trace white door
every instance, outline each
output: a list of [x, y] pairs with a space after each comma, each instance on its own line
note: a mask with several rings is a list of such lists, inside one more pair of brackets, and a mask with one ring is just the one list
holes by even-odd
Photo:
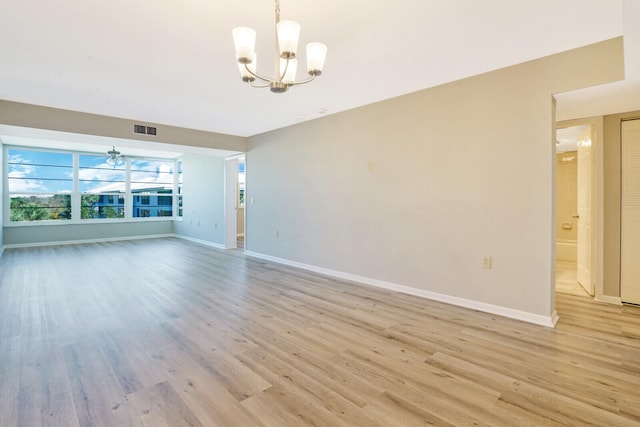
[[623, 302], [640, 304], [640, 119], [622, 122], [622, 194], [621, 207], [621, 298]]
[[577, 185], [578, 189], [578, 198], [577, 202], [578, 210], [577, 214], [578, 218], [577, 243], [577, 280], [590, 295], [594, 295], [594, 286], [591, 279], [591, 213], [592, 191], [592, 164], [591, 131], [589, 128], [580, 138], [578, 145], [578, 181]]

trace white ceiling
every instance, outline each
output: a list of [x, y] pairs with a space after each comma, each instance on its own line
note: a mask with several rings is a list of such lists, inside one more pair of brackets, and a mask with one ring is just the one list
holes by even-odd
[[[474, 75], [625, 34], [626, 50], [640, 53], [640, 44], [626, 43], [626, 35], [640, 25], [637, 0], [324, 0], [281, 0], [282, 19], [296, 19], [302, 26], [300, 52], [307, 41], [323, 41], [329, 48], [324, 74], [315, 82], [280, 94], [250, 88], [241, 82], [234, 57], [231, 29], [236, 26], [252, 26], [258, 34], [259, 73], [268, 74], [273, 67], [274, 2], [270, 0], [120, 0], [100, 1], [2, 0], [0, 4], [0, 99], [21, 102], [243, 136], [249, 136]], [[563, 120], [583, 111], [596, 111], [598, 107], [586, 108], [584, 92], [559, 95], [558, 114]], [[640, 108], [640, 80], [629, 79], [615, 88], [626, 102], [625, 109]], [[615, 99], [606, 108], [617, 108]]]
[[573, 151], [577, 151], [577, 145], [580, 136], [583, 132], [587, 130], [588, 125], [579, 125], [581, 126], [566, 127], [568, 128], [557, 129], [556, 134], [556, 151], [559, 153]]

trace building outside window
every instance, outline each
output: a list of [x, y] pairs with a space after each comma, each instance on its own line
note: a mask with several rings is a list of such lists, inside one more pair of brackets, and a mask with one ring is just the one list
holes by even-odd
[[79, 157], [79, 190], [81, 194], [81, 219], [125, 218], [126, 165], [114, 166], [107, 164], [105, 156], [95, 155], [81, 155]]
[[150, 217], [173, 216], [173, 195], [175, 162], [171, 161], [132, 159], [130, 162], [130, 173], [131, 191], [137, 198], [139, 194], [140, 205], [144, 205], [146, 209], [134, 210], [133, 217]]
[[177, 164], [177, 196], [176, 194], [177, 202], [177, 216], [182, 218], [183, 214], [183, 161], [179, 160], [176, 164]]

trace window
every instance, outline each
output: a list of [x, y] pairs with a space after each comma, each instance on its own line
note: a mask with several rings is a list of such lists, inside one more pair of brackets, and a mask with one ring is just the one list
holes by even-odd
[[[130, 162], [131, 173], [130, 177], [131, 187], [131, 192], [135, 195], [133, 217], [161, 217], [173, 215], [173, 199], [174, 173], [175, 161], [146, 160], [132, 159]], [[144, 206], [144, 209], [136, 209], [140, 206]]]
[[125, 218], [125, 213], [126, 165], [114, 167], [106, 163], [106, 157], [97, 155], [79, 155], [79, 190], [81, 194], [80, 202], [81, 206], [81, 219]]
[[177, 201], [177, 216], [182, 218], [183, 214], [183, 161], [179, 160], [177, 163], [177, 197], [176, 195]]
[[238, 165], [238, 207], [244, 207], [245, 205], [245, 165], [244, 161], [240, 161]]
[[71, 195], [73, 188], [73, 159], [72, 154], [11, 148], [7, 152], [7, 184], [9, 199], [10, 222], [56, 220], [68, 220], [72, 219]]
[[47, 221], [61, 221], [77, 222], [90, 220], [173, 217], [182, 214], [182, 161], [127, 158], [124, 164], [115, 167], [106, 163], [106, 156], [102, 155], [57, 151], [42, 149], [5, 146], [6, 171], [5, 180], [6, 195], [3, 203], [8, 214], [5, 218], [8, 223]]

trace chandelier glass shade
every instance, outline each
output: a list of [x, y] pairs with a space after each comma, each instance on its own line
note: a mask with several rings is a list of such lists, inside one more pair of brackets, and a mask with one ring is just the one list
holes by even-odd
[[276, 52], [279, 59], [276, 62], [276, 78], [271, 78], [258, 74], [256, 66], [257, 56], [255, 51], [256, 31], [247, 27], [237, 27], [232, 30], [237, 60], [242, 80], [254, 87], [262, 88], [269, 87], [272, 92], [277, 93], [285, 92], [292, 86], [311, 82], [322, 73], [328, 47], [322, 43], [317, 42], [307, 43], [306, 48], [307, 73], [311, 76], [304, 80], [296, 81], [297, 61], [296, 55], [300, 30], [300, 25], [294, 21], [280, 20], [280, 9], [279, 0], [276, 0]]
[[111, 151], [110, 149], [107, 153], [107, 157], [108, 155], [106, 162], [110, 165], [115, 167], [124, 164], [125, 160], [122, 157], [120, 152], [115, 149], [114, 145]]

